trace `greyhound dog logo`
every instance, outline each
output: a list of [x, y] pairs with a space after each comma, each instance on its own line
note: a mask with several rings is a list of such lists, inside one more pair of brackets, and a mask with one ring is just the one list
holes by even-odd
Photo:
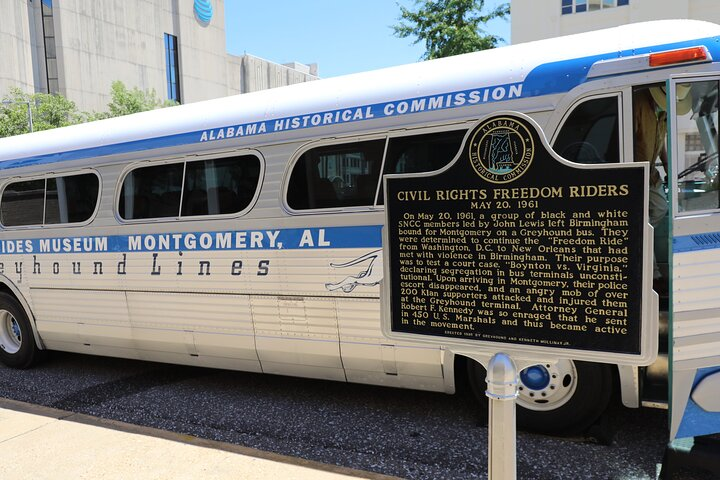
[[348, 262], [339, 264], [333, 263], [329, 264], [334, 268], [345, 268], [367, 263], [366, 268], [356, 275], [347, 277], [341, 281], [336, 283], [326, 283], [325, 285], [328, 291], [332, 291], [341, 290], [346, 293], [351, 293], [357, 286], [371, 287], [379, 284], [383, 277], [382, 264], [382, 249], [377, 249]]

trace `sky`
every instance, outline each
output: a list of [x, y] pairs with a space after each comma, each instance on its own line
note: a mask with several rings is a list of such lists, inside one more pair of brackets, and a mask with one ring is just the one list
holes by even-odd
[[[391, 26], [397, 23], [400, 15], [398, 3], [412, 10], [415, 6], [414, 0], [225, 0], [227, 47], [228, 52], [236, 55], [249, 54], [277, 63], [287, 63], [295, 61], [307, 64], [318, 63], [320, 77], [324, 78], [417, 62], [424, 52], [423, 43], [413, 45], [413, 38], [398, 38], [394, 36]], [[488, 25], [488, 31], [502, 37], [509, 43], [510, 39], [510, 20], [498, 20]], [[503, 0], [486, 0], [486, 10], [492, 8]]]

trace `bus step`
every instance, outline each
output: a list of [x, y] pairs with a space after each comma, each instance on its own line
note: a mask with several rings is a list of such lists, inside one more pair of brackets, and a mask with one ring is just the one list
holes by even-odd
[[667, 401], [645, 400], [641, 401], [641, 406], [644, 408], [652, 408], [656, 409], [667, 410], [669, 409]]
[[667, 354], [660, 353], [654, 363], [647, 367], [641, 369], [642, 379], [642, 405], [657, 408], [667, 408], [668, 398], [668, 358]]
[[659, 316], [658, 333], [659, 337], [658, 350], [660, 354], [667, 354], [668, 350], [669, 340], [668, 338], [669, 334], [669, 315], [667, 310], [662, 310], [659, 312]]

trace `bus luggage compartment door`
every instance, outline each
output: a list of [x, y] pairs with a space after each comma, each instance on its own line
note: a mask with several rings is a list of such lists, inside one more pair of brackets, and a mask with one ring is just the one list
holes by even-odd
[[330, 298], [295, 296], [257, 296], [252, 297], [252, 308], [256, 337], [256, 345], [263, 372], [344, 381], [345, 377], [340, 357], [340, 353], [335, 300]]
[[[32, 288], [30, 298], [39, 333], [46, 347], [52, 349], [103, 354], [121, 354], [134, 349], [131, 327], [124, 292], [71, 289]], [[92, 347], [92, 352], [87, 347]]]
[[188, 364], [260, 372], [260, 367], [255, 348], [249, 296], [244, 295], [193, 293], [126, 292], [135, 345], [145, 358], [173, 361]]

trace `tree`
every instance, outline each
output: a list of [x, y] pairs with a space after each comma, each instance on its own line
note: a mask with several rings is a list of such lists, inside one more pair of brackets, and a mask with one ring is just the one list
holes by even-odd
[[28, 108], [29, 103], [32, 117], [33, 131], [40, 131], [74, 124], [85, 121], [85, 115], [79, 111], [73, 102], [60, 95], [47, 94], [43, 93], [28, 94], [17, 88], [11, 88], [8, 94], [4, 96], [0, 105], [0, 137], [29, 133]]
[[416, 5], [420, 5], [418, 11], [413, 11], [400, 5], [401, 12], [400, 23], [393, 26], [395, 35], [401, 38], [416, 37], [415, 43], [425, 42], [426, 51], [422, 58], [431, 59], [444, 57], [481, 50], [494, 48], [504, 39], [486, 32], [480, 27], [495, 18], [508, 18], [510, 11], [509, 4], [503, 3], [488, 13], [482, 14], [486, 0], [415, 0]]
[[122, 81], [114, 81], [111, 86], [111, 101], [108, 105], [108, 112], [97, 113], [93, 115], [93, 120], [121, 116], [151, 110], [158, 108], [175, 105], [172, 101], [163, 101], [158, 98], [154, 89], [147, 91], [143, 91], [134, 86], [130, 91]]
[[177, 105], [172, 101], [163, 101], [158, 98], [154, 90], [143, 91], [135, 87], [129, 91], [122, 81], [114, 81], [111, 87], [111, 101], [108, 105], [108, 112], [99, 112], [87, 113], [79, 111], [74, 102], [58, 94], [47, 94], [43, 93], [27, 94], [17, 87], [11, 88], [0, 104], [0, 138], [29, 132], [28, 111], [28, 104], [30, 105], [33, 127], [33, 131], [39, 131], [130, 114], [170, 106]]

